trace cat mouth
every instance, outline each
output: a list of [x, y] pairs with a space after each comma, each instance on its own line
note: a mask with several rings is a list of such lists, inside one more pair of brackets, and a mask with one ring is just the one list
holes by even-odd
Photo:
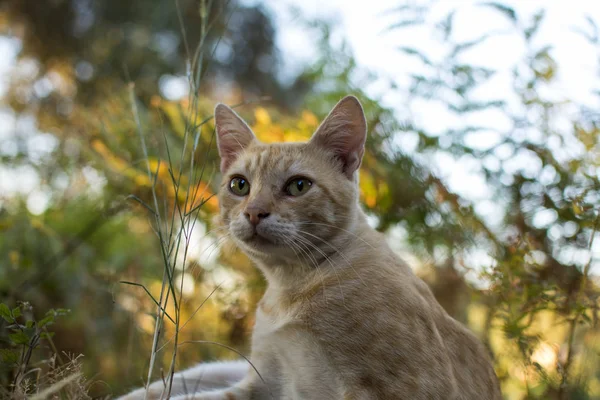
[[273, 230], [266, 226], [259, 226], [261, 225], [253, 227], [246, 227], [237, 231], [233, 231], [234, 236], [247, 248], [261, 252], [270, 252], [279, 249], [285, 242], [277, 232], [273, 232]]
[[271, 240], [255, 231], [246, 241], [246, 242], [250, 244], [254, 244], [260, 246], [270, 245], [274, 245], [275, 243]]
[[251, 235], [243, 240], [245, 244], [257, 250], [274, 250], [275, 247], [279, 247], [278, 241], [264, 234], [254, 231]]

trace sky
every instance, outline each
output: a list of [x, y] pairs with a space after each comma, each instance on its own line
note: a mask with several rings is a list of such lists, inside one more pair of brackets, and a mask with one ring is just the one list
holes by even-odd
[[[261, 3], [274, 13], [278, 31], [278, 45], [283, 51], [285, 59], [290, 59], [289, 65], [308, 63], [315, 54], [314, 43], [302, 27], [294, 24], [294, 16], [289, 12], [290, 7], [300, 8], [307, 17], [324, 18], [339, 22], [340, 33], [350, 44], [358, 64], [387, 75], [400, 77], [413, 69], [416, 64], [396, 50], [400, 46], [417, 46], [426, 50], [433, 59], [443, 55], [443, 48], [436, 43], [430, 29], [410, 28], [400, 31], [386, 32], [386, 27], [402, 19], [401, 14], [390, 11], [404, 2], [396, 0], [378, 0], [369, 2], [340, 0], [267, 1], [245, 0], [248, 4]], [[553, 53], [560, 62], [560, 72], [564, 81], [561, 90], [585, 98], [588, 79], [597, 75], [597, 61], [595, 51], [572, 30], [577, 28], [589, 31], [584, 17], [588, 16], [600, 23], [600, 2], [585, 0], [514, 0], [502, 2], [513, 7], [521, 19], [528, 22], [541, 7], [547, 10], [546, 21], [539, 32], [540, 40], [555, 45]], [[472, 40], [487, 32], [510, 30], [510, 22], [497, 17], [497, 11], [477, 5], [483, 1], [459, 0], [433, 1], [429, 22], [439, 20], [452, 10], [457, 10], [453, 35], [459, 42]], [[472, 57], [477, 64], [500, 69], [510, 69], [523, 51], [515, 37], [499, 34], [491, 42], [481, 47]], [[414, 1], [418, 4], [427, 3], [423, 1]]]

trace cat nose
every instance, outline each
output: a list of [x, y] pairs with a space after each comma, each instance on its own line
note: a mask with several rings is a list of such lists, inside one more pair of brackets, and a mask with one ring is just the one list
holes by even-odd
[[262, 220], [266, 218], [271, 214], [262, 208], [250, 207], [246, 209], [245, 214], [246, 217], [253, 226], [257, 226], [261, 221]]

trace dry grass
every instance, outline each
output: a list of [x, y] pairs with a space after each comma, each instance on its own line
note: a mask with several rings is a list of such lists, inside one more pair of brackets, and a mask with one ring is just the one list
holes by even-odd
[[7, 389], [2, 389], [0, 395], [3, 399], [18, 400], [28, 399], [33, 400], [52, 399], [81, 400], [92, 399], [88, 394], [90, 387], [93, 383], [85, 378], [82, 372], [82, 367], [83, 355], [75, 356], [63, 354], [64, 360], [56, 353], [51, 358], [39, 362], [29, 367], [20, 379], [11, 387]]

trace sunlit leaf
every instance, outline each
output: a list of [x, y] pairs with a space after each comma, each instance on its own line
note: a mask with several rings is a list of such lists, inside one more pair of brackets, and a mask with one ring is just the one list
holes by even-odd
[[532, 24], [527, 28], [526, 28], [524, 32], [525, 36], [526, 39], [529, 40], [537, 33], [542, 22], [545, 16], [545, 11], [546, 10], [542, 9], [536, 13], [533, 18]]
[[424, 64], [429, 65], [433, 65], [432, 61], [426, 56], [417, 49], [415, 48], [410, 47], [406, 47], [402, 46], [404, 47], [399, 47], [399, 50], [409, 55], [412, 55], [418, 57]]
[[513, 22], [517, 22], [517, 15], [515, 11], [512, 7], [507, 6], [507, 5], [495, 2], [488, 2], [484, 3], [481, 3], [481, 5], [491, 7], [501, 12], [506, 16]]

